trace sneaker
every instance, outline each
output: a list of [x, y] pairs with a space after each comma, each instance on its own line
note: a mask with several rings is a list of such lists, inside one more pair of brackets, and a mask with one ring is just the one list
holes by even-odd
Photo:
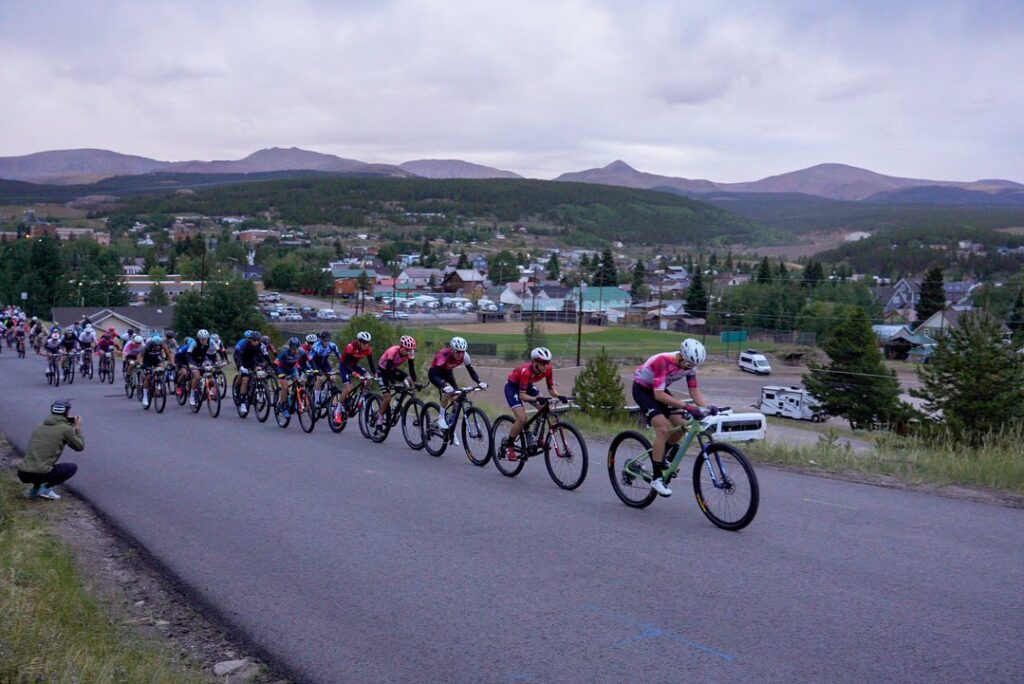
[[451, 444], [454, 446], [461, 446], [461, 443], [457, 434], [453, 432]]
[[197, 405], [197, 397], [195, 393], [194, 392], [190, 392], [189, 398], [189, 402], [192, 407], [193, 405], [193, 407]]
[[59, 500], [61, 497], [49, 487], [44, 486], [39, 489], [38, 496], [42, 498], [53, 500]]
[[27, 499], [32, 500], [38, 498], [40, 489], [36, 487], [30, 487], [26, 494]]
[[149, 394], [148, 390], [144, 390], [143, 395], [143, 403], [148, 405], [149, 401]]
[[672, 490], [667, 487], [662, 478], [658, 478], [651, 481], [651, 486], [658, 494], [662, 496], [667, 497], [672, 495]]
[[246, 403], [245, 402], [241, 402], [239, 406], [240, 411], [244, 414], [248, 412], [248, 408]]

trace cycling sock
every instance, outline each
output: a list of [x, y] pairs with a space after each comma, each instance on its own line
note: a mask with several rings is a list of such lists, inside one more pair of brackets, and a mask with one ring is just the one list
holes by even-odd
[[652, 459], [652, 466], [654, 478], [657, 479], [661, 478], [664, 468], [664, 462], [657, 462]]

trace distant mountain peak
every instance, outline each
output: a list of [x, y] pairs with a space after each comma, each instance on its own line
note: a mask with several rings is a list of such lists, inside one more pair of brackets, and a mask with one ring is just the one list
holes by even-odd
[[620, 159], [618, 159], [603, 167], [604, 170], [618, 172], [630, 172], [637, 173], [636, 169]]

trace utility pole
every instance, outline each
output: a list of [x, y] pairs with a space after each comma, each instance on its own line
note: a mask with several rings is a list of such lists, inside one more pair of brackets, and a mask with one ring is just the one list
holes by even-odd
[[581, 363], [581, 343], [583, 316], [583, 292], [584, 284], [581, 279], [578, 288], [577, 322], [577, 335], [576, 358], [576, 364], [578, 367]]

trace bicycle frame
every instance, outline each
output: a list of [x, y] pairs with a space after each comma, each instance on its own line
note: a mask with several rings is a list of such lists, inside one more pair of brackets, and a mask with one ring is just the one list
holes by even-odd
[[[665, 458], [663, 462], [665, 466], [662, 476], [667, 483], [675, 477], [679, 470], [686, 452], [696, 437], [702, 453], [708, 444], [714, 442], [714, 437], [706, 432], [706, 427], [697, 418], [691, 418], [684, 423], [671, 429], [669, 435], [685, 431], [685, 435], [681, 442], [666, 446]], [[723, 481], [729, 477], [725, 467], [720, 458], [716, 458], [717, 464], [713, 465], [709, 459], [705, 459], [705, 464], [712, 482], [715, 487], [720, 489], [724, 486]], [[654, 478], [641, 468], [635, 469], [632, 466], [641, 464], [644, 460], [651, 458], [652, 450], [647, 450], [643, 453], [627, 461], [625, 467], [628, 472], [640, 475], [646, 482], [651, 482]]]

